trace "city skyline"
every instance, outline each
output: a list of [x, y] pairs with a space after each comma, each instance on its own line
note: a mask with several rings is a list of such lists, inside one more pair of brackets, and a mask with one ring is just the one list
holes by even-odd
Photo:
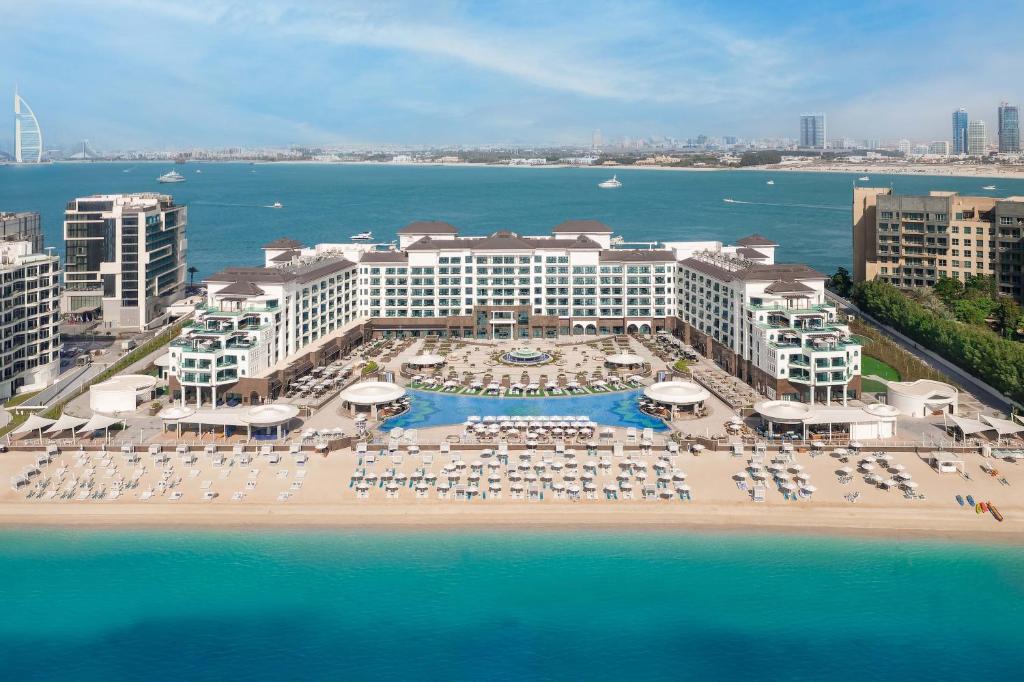
[[[20, 40], [7, 44], [0, 86], [12, 87], [16, 78], [37, 112], [44, 111], [50, 139], [66, 144], [88, 138], [109, 149], [226, 145], [347, 144], [588, 144], [595, 127], [604, 131], [604, 138], [670, 136], [798, 137], [791, 121], [803, 111], [825, 111], [834, 137], [944, 139], [949, 136], [948, 111], [961, 105], [978, 118], [995, 121], [998, 103], [1019, 98], [984, 56], [950, 55], [937, 47], [927, 56], [890, 47], [904, 29], [884, 25], [862, 8], [848, 13], [801, 3], [766, 11], [751, 3], [716, 9], [688, 3], [649, 2], [628, 11], [598, 2], [526, 12], [524, 5], [420, 7], [411, 3], [306, 5], [275, 2], [133, 3], [128, 15], [123, 0], [102, 0], [86, 8], [46, 0], [5, 10], [21, 29]], [[968, 11], [951, 3], [911, 3], [896, 12], [914, 18], [918, 30], [954, 22]], [[132, 51], [116, 36], [142, 28], [160, 50]], [[125, 98], [125, 83], [145, 83], [149, 78], [162, 85]], [[830, 54], [833, 44], [858, 44], [856, 57]], [[46, 20], [55, 9], [68, 19], [57, 24]], [[885, 61], [886, 81], [876, 78], [881, 59]], [[984, 4], [970, 8], [972, 15], [987, 10]], [[899, 99], [885, 94], [899, 87]], [[79, 91], [89, 81], [89, 97]]]

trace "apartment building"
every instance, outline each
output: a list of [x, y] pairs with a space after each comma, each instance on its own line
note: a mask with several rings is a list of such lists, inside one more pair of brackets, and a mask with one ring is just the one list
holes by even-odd
[[44, 250], [40, 216], [39, 212], [6, 212], [0, 211], [0, 241], [30, 241], [32, 253], [43, 253]]
[[32, 240], [20, 241], [0, 241], [0, 400], [4, 400], [23, 390], [35, 390], [44, 388], [53, 382], [59, 374], [61, 342], [58, 329], [59, 319], [59, 264], [57, 256], [38, 253]]
[[[808, 363], [826, 357], [822, 343], [850, 343], [836, 328], [835, 311], [823, 301], [824, 276], [805, 267], [775, 265], [776, 243], [755, 234], [729, 246], [716, 241], [651, 243], [639, 248], [613, 240], [612, 228], [596, 221], [565, 221], [545, 235], [525, 235], [503, 230], [484, 236], [460, 236], [458, 229], [447, 223], [419, 221], [400, 229], [398, 247], [383, 250], [368, 244], [321, 244], [309, 247], [287, 238], [265, 245], [263, 268], [231, 268], [208, 279], [208, 301], [195, 322], [171, 347], [172, 390], [188, 401], [215, 402], [218, 397], [248, 402], [276, 395], [291, 376], [370, 337], [438, 336], [482, 340], [516, 341], [610, 334], [667, 332], [683, 334], [707, 355], [748, 381], [758, 380], [776, 395], [797, 399], [838, 400], [859, 388], [850, 377], [859, 370], [859, 362], [839, 365], [824, 379], [811, 372], [789, 372], [794, 338], [806, 346]], [[768, 344], [782, 344], [782, 317], [790, 310], [790, 333], [783, 353], [767, 352]], [[778, 307], [771, 321], [753, 315], [751, 305]], [[749, 319], [772, 325], [771, 335], [751, 329]], [[827, 358], [852, 356], [844, 347]]]
[[74, 199], [66, 205], [64, 225], [65, 254], [65, 290], [61, 303], [62, 314], [75, 321], [98, 320], [104, 329], [143, 331], [160, 325], [166, 318], [166, 307], [184, 293], [187, 272], [186, 207], [175, 204], [171, 196], [157, 193], [96, 195]]
[[880, 279], [902, 288], [932, 286], [943, 277], [963, 280], [972, 275], [994, 275], [999, 292], [1023, 302], [1022, 275], [1024, 271], [1024, 197], [1003, 198], [963, 196], [955, 192], [934, 191], [924, 196], [895, 195], [889, 188], [854, 188], [853, 224], [854, 281]]

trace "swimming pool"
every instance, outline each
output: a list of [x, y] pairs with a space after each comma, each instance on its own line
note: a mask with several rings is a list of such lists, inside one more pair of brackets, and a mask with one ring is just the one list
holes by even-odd
[[408, 393], [412, 399], [410, 408], [406, 413], [384, 421], [380, 428], [385, 431], [395, 427], [410, 428], [422, 428], [463, 423], [469, 416], [505, 415], [516, 416], [536, 415], [540, 416], [569, 415], [587, 416], [599, 425], [619, 427], [651, 428], [658, 432], [668, 428], [663, 422], [640, 411], [638, 403], [639, 390], [591, 395], [550, 398], [522, 398], [466, 396], [409, 389]]

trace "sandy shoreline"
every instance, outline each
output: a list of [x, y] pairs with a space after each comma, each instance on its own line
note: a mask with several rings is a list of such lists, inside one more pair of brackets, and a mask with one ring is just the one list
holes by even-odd
[[[932, 508], [903, 510], [880, 507], [820, 504], [792, 509], [770, 509], [694, 502], [683, 507], [636, 501], [609, 508], [599, 503], [455, 502], [436, 504], [430, 501], [408, 503], [392, 501], [383, 504], [362, 502], [327, 505], [294, 504], [286, 505], [243, 504], [230, 508], [199, 504], [165, 504], [121, 503], [90, 505], [0, 503], [0, 528], [54, 528], [206, 530], [275, 529], [406, 531], [514, 530], [575, 530], [589, 532], [635, 530], [752, 534], [759, 533], [899, 539], [926, 539], [1024, 545], [1024, 529], [1015, 524], [990, 524], [963, 510], [940, 511]], [[1024, 509], [1005, 509], [1018, 517]]]

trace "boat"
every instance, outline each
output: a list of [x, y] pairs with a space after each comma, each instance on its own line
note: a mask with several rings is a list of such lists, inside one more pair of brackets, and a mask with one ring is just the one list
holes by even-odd
[[975, 510], [976, 514], [980, 514], [983, 513], [982, 504], [983, 503], [977, 503], [975, 506]]
[[989, 501], [988, 506], [989, 511], [992, 515], [998, 522], [1002, 522], [1004, 519], [1003, 515], [999, 512], [997, 508]]
[[362, 232], [351, 236], [351, 239], [355, 241], [366, 241], [372, 239], [372, 232], [366, 231], [367, 232]]
[[963, 498], [960, 494], [956, 495], [956, 500], [959, 505], [959, 506], [963, 507], [965, 503]]
[[969, 506], [973, 507], [977, 504], [976, 503], [972, 495], [966, 495], [966, 500]]
[[617, 180], [617, 175], [613, 175], [613, 178], [604, 181], [598, 184], [598, 187], [607, 189], [610, 188], [618, 188], [622, 186], [622, 182]]
[[774, 180], [769, 180], [765, 183], [768, 185], [775, 185]]
[[157, 181], [161, 183], [176, 183], [185, 182], [185, 177], [176, 171], [173, 170], [158, 177]]
[[734, 199], [730, 198], [725, 198], [722, 200], [726, 203], [736, 203], [736, 201]]
[[982, 187], [983, 190], [995, 190], [996, 188], [996, 186], [992, 185], [987, 185]]
[[276, 209], [278, 209], [283, 208], [283, 204], [279, 201], [275, 201], [270, 207]]
[[858, 178], [858, 181], [868, 181], [870, 180], [869, 176], [862, 176]]
[[200, 169], [196, 169], [195, 173], [200, 174], [202, 173], [202, 170]]

